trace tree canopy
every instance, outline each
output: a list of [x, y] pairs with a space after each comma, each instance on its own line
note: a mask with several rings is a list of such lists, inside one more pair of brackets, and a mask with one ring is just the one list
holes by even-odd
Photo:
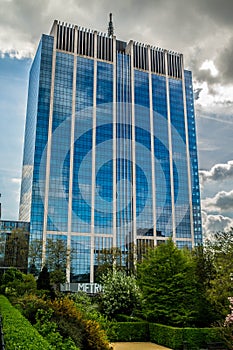
[[149, 251], [149, 252], [142, 262], [138, 266], [138, 282], [142, 291], [143, 301], [143, 313], [148, 320], [164, 324], [182, 326], [191, 326], [195, 324], [199, 316], [199, 300], [200, 294], [198, 288], [198, 282], [195, 271], [195, 265], [191, 253], [188, 249], [178, 249], [171, 239], [166, 242]]

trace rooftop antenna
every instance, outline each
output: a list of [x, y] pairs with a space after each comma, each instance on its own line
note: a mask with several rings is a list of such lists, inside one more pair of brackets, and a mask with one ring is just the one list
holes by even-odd
[[108, 36], [111, 37], [114, 35], [114, 29], [112, 19], [112, 13], [110, 13], [109, 16], [109, 21], [108, 32]]

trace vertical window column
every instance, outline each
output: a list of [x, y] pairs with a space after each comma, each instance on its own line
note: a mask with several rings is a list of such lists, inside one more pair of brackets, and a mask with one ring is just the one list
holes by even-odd
[[195, 244], [194, 239], [194, 224], [193, 215], [192, 194], [192, 188], [191, 173], [190, 156], [189, 143], [188, 126], [186, 97], [185, 80], [184, 72], [183, 55], [180, 56], [181, 64], [181, 69], [182, 83], [183, 95], [184, 113], [185, 131], [186, 145], [187, 165], [188, 186], [189, 195], [190, 217], [190, 228], [191, 234], [192, 246], [193, 248]]
[[169, 82], [168, 69], [168, 54], [167, 49], [165, 52], [164, 50], [165, 56], [165, 64], [166, 84], [167, 105], [167, 110], [168, 130], [168, 136], [169, 152], [170, 170], [170, 174], [171, 194], [172, 214], [172, 228], [173, 236], [172, 238], [175, 243], [176, 241], [176, 229], [175, 214], [175, 210], [174, 189], [174, 185], [173, 164], [173, 157], [172, 144], [171, 123], [170, 102]]
[[74, 143], [75, 125], [75, 121], [76, 99], [76, 85], [77, 63], [77, 40], [78, 30], [76, 26], [75, 28], [74, 41], [74, 51], [73, 76], [73, 80], [72, 101], [72, 105], [71, 128], [70, 150], [70, 154], [69, 185], [68, 211], [68, 221], [67, 244], [67, 256], [66, 277], [67, 283], [70, 283], [71, 261], [70, 253], [71, 251], [71, 239], [72, 217], [72, 211], [73, 189], [73, 173], [74, 151]]
[[45, 263], [46, 253], [46, 240], [47, 230], [48, 202], [49, 187], [50, 173], [50, 169], [51, 153], [52, 131], [53, 112], [54, 92], [55, 75], [56, 59], [56, 49], [57, 35], [55, 31], [53, 46], [52, 70], [51, 79], [51, 90], [49, 116], [48, 137], [47, 149], [46, 166], [45, 184], [44, 203], [44, 213], [43, 226], [42, 247], [42, 267]]
[[117, 128], [116, 130], [117, 122], [116, 110], [117, 92], [117, 68], [116, 64], [117, 64], [116, 60], [117, 56], [116, 49], [116, 38], [114, 35], [113, 40], [113, 50], [112, 54], [113, 60], [113, 226], [113, 247], [117, 247], [117, 237], [116, 239], [117, 232], [116, 228], [117, 222], [116, 218], [117, 212], [117, 138], [116, 140], [117, 134]]
[[155, 246], [157, 241], [156, 232], [156, 200], [155, 179], [155, 175], [154, 148], [154, 132], [153, 111], [153, 98], [152, 85], [151, 64], [151, 50], [149, 45], [147, 49], [148, 50], [149, 80], [149, 94], [150, 114], [150, 128], [151, 148], [151, 160], [152, 180], [152, 205], [153, 225], [154, 240], [154, 244]]
[[96, 175], [95, 173], [96, 151], [95, 153], [96, 143], [96, 112], [97, 82], [97, 31], [95, 31], [94, 34], [94, 70], [93, 91], [93, 120], [92, 141], [92, 190], [91, 211], [91, 246], [90, 267], [90, 282], [93, 283], [94, 281], [94, 227], [95, 217], [94, 219], [95, 213], [95, 189], [96, 185], [95, 180]]
[[[135, 96], [134, 88], [135, 90], [134, 77], [134, 48], [133, 41], [130, 42], [131, 48], [130, 46], [131, 58], [131, 102], [132, 120], [131, 122], [132, 128], [132, 178], [132, 209], [133, 209], [132, 214], [132, 221], [133, 239], [133, 243], [135, 249], [137, 243], [136, 222], [136, 165], [135, 144], [135, 106], [134, 104], [135, 100]], [[134, 265], [136, 262], [136, 253], [134, 248]]]

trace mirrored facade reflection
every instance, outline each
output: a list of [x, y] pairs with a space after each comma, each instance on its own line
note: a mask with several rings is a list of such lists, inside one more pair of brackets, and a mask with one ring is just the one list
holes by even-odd
[[30, 230], [30, 226], [29, 222], [18, 221], [6, 220], [0, 220], [0, 262], [1, 274], [7, 269], [11, 267], [15, 267], [23, 272], [27, 272], [27, 265], [28, 247], [29, 249], [28, 242], [29, 234]]
[[20, 220], [30, 221], [30, 244], [39, 240], [42, 245], [42, 254], [38, 258], [38, 268], [46, 262], [46, 242], [48, 238], [63, 240], [70, 255], [67, 259], [67, 282], [95, 282], [99, 266], [113, 249], [117, 251], [119, 263], [127, 269], [133, 268], [135, 259], [140, 259], [146, 248], [161, 244], [171, 236], [177, 246], [191, 248], [202, 242], [201, 215], [193, 92], [191, 72], [184, 69], [182, 54], [133, 41], [125, 42], [119, 40], [114, 36], [55, 21], [49, 35], [42, 35], [30, 72], [22, 177], [20, 208]]

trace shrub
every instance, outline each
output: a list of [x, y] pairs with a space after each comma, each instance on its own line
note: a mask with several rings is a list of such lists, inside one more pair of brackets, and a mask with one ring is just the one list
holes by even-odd
[[149, 327], [147, 322], [139, 322], [135, 323], [127, 322], [114, 322], [113, 321], [112, 326], [114, 329], [114, 336], [109, 340], [114, 341], [125, 341], [123, 342], [137, 341], [141, 342], [149, 340]]
[[149, 326], [150, 336], [150, 340], [155, 343], [174, 349], [182, 349], [183, 345], [183, 337], [182, 328], [179, 328], [168, 326], [158, 324], [150, 323]]
[[127, 276], [124, 272], [118, 271], [109, 271], [107, 274], [102, 276], [101, 281], [104, 291], [101, 295], [100, 301], [102, 309], [102, 312], [110, 318], [114, 318], [118, 314], [122, 313], [127, 315], [131, 315], [135, 309], [140, 308], [141, 294], [138, 286], [137, 286], [135, 277], [131, 276]]
[[57, 331], [58, 327], [57, 323], [52, 321], [53, 310], [49, 309], [48, 311], [38, 309], [36, 317], [37, 323], [36, 321], [35, 327], [42, 336], [52, 345], [57, 349], [55, 350], [79, 350], [75, 345], [71, 338], [65, 338]]
[[32, 324], [36, 324], [36, 314], [38, 309], [46, 310], [50, 309], [48, 303], [44, 298], [40, 298], [35, 295], [26, 295], [22, 297], [17, 299], [17, 304], [15, 305], [21, 312]]
[[221, 342], [222, 340], [221, 332], [220, 328], [184, 328], [183, 331], [183, 338], [187, 343], [190, 347], [197, 348], [203, 347], [207, 345], [207, 343], [212, 342]]
[[106, 333], [95, 320], [88, 320], [85, 314], [78, 309], [73, 301], [67, 297], [53, 300], [47, 300], [41, 299], [34, 295], [30, 296], [25, 296], [19, 299], [18, 306], [26, 317], [34, 324], [36, 323], [36, 314], [38, 309], [47, 311], [52, 308], [53, 312], [51, 319], [51, 322], [55, 322], [57, 326], [57, 331], [66, 339], [70, 338], [74, 341], [75, 345], [81, 349], [90, 350], [109, 350], [109, 346]]
[[6, 297], [0, 295], [0, 309], [3, 319], [3, 326], [4, 338], [6, 345], [6, 350], [14, 350], [18, 349], [25, 350], [55, 350], [55, 348], [50, 345], [25, 318], [21, 315], [19, 311], [12, 306]]
[[2, 277], [2, 282], [1, 289], [2, 293], [10, 297], [16, 297], [24, 295], [26, 293], [31, 293], [35, 292], [36, 288], [36, 282], [34, 276], [30, 274], [27, 275], [21, 272], [15, 268], [11, 268], [7, 270], [6, 270]]
[[[50, 307], [54, 310], [54, 315], [59, 318], [59, 328], [62, 332], [66, 332], [66, 336], [70, 336], [81, 349], [90, 350], [108, 350], [110, 349], [109, 345], [105, 331], [101, 329], [100, 325], [96, 321], [92, 320], [87, 320], [79, 310], [78, 310], [73, 301], [67, 298], [57, 299], [50, 303]], [[81, 339], [77, 344], [77, 339], [75, 335], [79, 329], [80, 333]]]

